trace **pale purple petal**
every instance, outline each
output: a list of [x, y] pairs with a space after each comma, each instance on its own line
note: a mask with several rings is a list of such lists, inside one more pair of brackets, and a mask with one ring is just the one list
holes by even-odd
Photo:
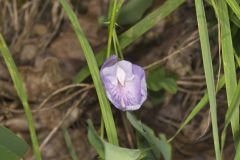
[[118, 61], [118, 60], [117, 56], [113, 55], [111, 56], [110, 57], [110, 58], [106, 60], [102, 66], [102, 68], [108, 67], [114, 65], [112, 64], [116, 64]]
[[115, 56], [111, 56], [103, 65], [100, 71], [100, 73], [108, 99], [112, 102], [115, 107], [119, 109], [124, 111], [127, 110], [134, 110], [139, 109], [144, 101], [146, 100], [147, 96], [147, 90], [144, 70], [139, 66], [124, 60], [117, 62], [117, 57]]

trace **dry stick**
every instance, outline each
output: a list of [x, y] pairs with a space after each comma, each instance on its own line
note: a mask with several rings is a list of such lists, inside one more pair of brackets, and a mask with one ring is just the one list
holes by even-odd
[[221, 30], [221, 26], [219, 22], [219, 18], [217, 18], [218, 22], [218, 26], [217, 24], [218, 28], [218, 49], [219, 47], [218, 51], [219, 49], [218, 55], [219, 53], [219, 68], [217, 77], [217, 81], [216, 88], [218, 88], [219, 82], [220, 81], [221, 67], [222, 64], [221, 61], [222, 63], [221, 58], [221, 32], [220, 28]]
[[[188, 43], [188, 44], [181, 48], [175, 51], [171, 54], [167, 56], [162, 59], [156, 61], [144, 67], [145, 70], [148, 70], [155, 66], [156, 66], [162, 63], [172, 57], [180, 53], [184, 50], [188, 48], [189, 47], [190, 47], [194, 44], [199, 41], [199, 37], [197, 38], [196, 38]], [[190, 37], [190, 38], [186, 39], [188, 40], [192, 38], [191, 37], [194, 37], [197, 32], [196, 31], [192, 33]], [[210, 31], [214, 31], [217, 26], [213, 26], [215, 27], [212, 27]]]
[[19, 22], [18, 18], [19, 20], [18, 16], [17, 1], [15, 0], [13, 0], [12, 4], [13, 2], [13, 18], [14, 28], [17, 33], [19, 30]]
[[[42, 109], [43, 105], [39, 107], [42, 107], [40, 108], [39, 108], [32, 110], [32, 113], [34, 113], [42, 111], [50, 110], [55, 108], [65, 103], [73, 98], [79, 94], [92, 88], [93, 88], [93, 85], [89, 85], [89, 86], [84, 88], [80, 90], [75, 92], [64, 99], [60, 101], [52, 106], [48, 108], [43, 108]], [[22, 113], [24, 112], [21, 110], [12, 109], [8, 109], [9, 111], [17, 114]], [[73, 85], [71, 85], [72, 87], [73, 89]], [[76, 84], [75, 88], [77, 86]], [[71, 88], [70, 86], [69, 88]]]
[[57, 125], [58, 126], [55, 126], [45, 139], [43, 141], [40, 146], [40, 151], [44, 148], [46, 144], [50, 141], [53, 136], [58, 130], [61, 126], [71, 113], [83, 100], [86, 96], [88, 92], [85, 92], [77, 102], [75, 102], [74, 106], [70, 107], [72, 108], [69, 108], [67, 112], [62, 119]]
[[204, 75], [191, 75], [193, 76], [188, 76], [180, 77], [181, 80], [204, 80], [205, 79]]
[[189, 81], [177, 80], [177, 84], [180, 85], [189, 86], [193, 86], [202, 87], [206, 85], [206, 83], [204, 82], [199, 82]]
[[65, 99], [64, 99], [61, 101], [48, 108], [44, 108], [38, 109], [38, 108], [32, 111], [32, 113], [34, 113], [44, 111], [53, 109], [63, 104], [72, 99], [79, 94], [85, 91], [89, 90], [89, 88], [85, 88], [80, 90], [75, 92], [69, 96]]
[[64, 12], [62, 8], [61, 11], [58, 22], [52, 34], [51, 35], [44, 44], [44, 45], [41, 50], [40, 53], [41, 54], [43, 54], [49, 45], [53, 40], [54, 38], [57, 34], [60, 28], [61, 24], [62, 21], [64, 16]]
[[133, 134], [133, 130], [132, 127], [129, 123], [129, 121], [127, 121], [126, 116], [122, 111], [121, 114], [122, 120], [124, 127], [126, 133], [128, 142], [129, 142], [130, 148], [133, 148], [134, 146], [132, 132]]
[[206, 91], [205, 90], [201, 91], [195, 91], [186, 89], [179, 86], [178, 85], [178, 89], [180, 92], [192, 94], [204, 94]]
[[55, 91], [44, 100], [43, 101], [39, 106], [38, 109], [41, 109], [46, 103], [48, 101], [54, 96], [64, 91], [72, 88], [81, 87], [90, 87], [93, 85], [86, 84], [80, 83], [82, 84], [71, 84], [63, 87]]
[[175, 51], [171, 54], [165, 57], [164, 58], [154, 62], [144, 67], [145, 70], [149, 70], [149, 69], [162, 63], [172, 57], [180, 53], [184, 50], [191, 46], [200, 40], [198, 39], [200, 38], [198, 38], [194, 40], [189, 43], [185, 46]]

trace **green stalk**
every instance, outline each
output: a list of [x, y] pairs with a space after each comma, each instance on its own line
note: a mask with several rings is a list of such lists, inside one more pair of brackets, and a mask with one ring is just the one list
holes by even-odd
[[116, 18], [117, 8], [117, 0], [114, 0], [113, 8], [111, 14], [111, 18], [110, 23], [108, 29], [109, 34], [108, 37], [107, 53], [106, 57], [107, 59], [110, 55], [112, 43], [113, 35], [113, 33], [115, 29]]
[[[217, 3], [218, 10], [219, 16], [219, 20], [221, 28], [220, 29], [221, 33], [221, 37], [222, 55], [224, 71], [226, 87], [228, 105], [229, 107], [231, 106], [231, 102], [234, 96], [234, 92], [237, 85], [236, 70], [234, 58], [234, 53], [232, 41], [231, 30], [228, 13], [228, 10], [227, 5], [225, 0], [218, 0]], [[239, 131], [239, 108], [235, 111], [234, 115], [231, 120], [232, 131], [235, 144], [237, 147], [237, 135]]]
[[64, 139], [66, 143], [68, 150], [72, 159], [73, 160], [78, 160], [77, 155], [75, 151], [74, 146], [73, 147], [72, 141], [67, 128], [63, 127], [60, 128], [62, 128], [63, 136], [64, 134]]
[[202, 0], [195, 0], [195, 4], [197, 16], [198, 25], [200, 40], [201, 45], [203, 62], [205, 75], [206, 79], [208, 95], [209, 96], [210, 108], [212, 123], [212, 127], [213, 135], [214, 145], [216, 160], [221, 160], [220, 146], [219, 141], [218, 129], [217, 120], [217, 111], [216, 98], [216, 94], [214, 82], [214, 76], [213, 71], [211, 54], [209, 40], [207, 25], [204, 8]]
[[16, 66], [9, 50], [3, 37], [1, 33], [0, 34], [0, 50], [6, 64], [9, 72], [12, 79], [18, 95], [22, 103], [27, 120], [31, 138], [34, 153], [37, 160], [41, 160], [41, 153], [40, 153], [38, 141], [35, 128], [34, 127], [34, 123], [30, 107], [27, 100], [27, 96], [23, 83], [19, 74]]
[[92, 77], [96, 90], [99, 102], [103, 120], [104, 121], [104, 125], [106, 129], [106, 132], [109, 142], [115, 145], [119, 145], [118, 144], [117, 132], [112, 113], [110, 105], [105, 93], [102, 82], [100, 76], [98, 65], [92, 49], [80, 25], [77, 17], [69, 5], [66, 1], [67, 0], [60, 0], [60, 2], [64, 9], [70, 21], [75, 32], [80, 43], [85, 57], [89, 68], [90, 73]]

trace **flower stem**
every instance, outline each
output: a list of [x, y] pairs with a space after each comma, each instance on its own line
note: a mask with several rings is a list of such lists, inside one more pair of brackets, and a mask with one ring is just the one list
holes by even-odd
[[112, 7], [111, 16], [110, 23], [108, 28], [109, 32], [108, 38], [107, 53], [106, 58], [109, 58], [111, 50], [112, 41], [113, 37], [113, 33], [115, 29], [116, 16], [117, 10], [117, 0], [114, 0], [113, 9]]

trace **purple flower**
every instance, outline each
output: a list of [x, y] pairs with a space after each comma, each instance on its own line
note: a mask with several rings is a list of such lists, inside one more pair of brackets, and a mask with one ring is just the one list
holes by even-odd
[[101, 78], [103, 82], [108, 99], [112, 102], [115, 107], [123, 111], [128, 110], [135, 110], [139, 109], [144, 101], [146, 100], [147, 96], [147, 89], [146, 84], [145, 73], [143, 69], [139, 66], [131, 63], [128, 61], [124, 60], [118, 61], [117, 57], [115, 56], [111, 56], [110, 58], [106, 60], [102, 67], [100, 71]]

